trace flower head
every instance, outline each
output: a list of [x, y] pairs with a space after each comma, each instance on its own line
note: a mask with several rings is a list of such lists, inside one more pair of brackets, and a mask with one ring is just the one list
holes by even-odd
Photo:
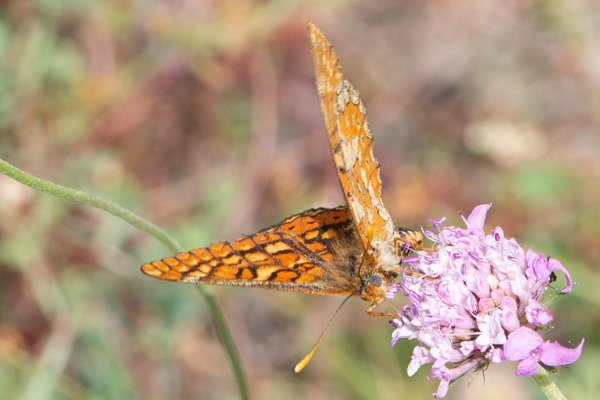
[[551, 367], [571, 363], [579, 358], [583, 342], [575, 349], [568, 349], [556, 343], [545, 343], [534, 329], [552, 322], [551, 313], [538, 302], [550, 282], [552, 272], [558, 270], [565, 274], [567, 287], [561, 291], [567, 294], [572, 288], [572, 281], [568, 272], [559, 262], [529, 250], [525, 252], [514, 239], [506, 239], [500, 226], [486, 236], [483, 227], [490, 204], [477, 206], [465, 221], [467, 228], [443, 227], [444, 220], [432, 221], [439, 234], [427, 230], [426, 234], [435, 244], [436, 252], [419, 251], [416, 257], [403, 260], [412, 267], [412, 274], [405, 270], [401, 283], [391, 286], [388, 297], [402, 291], [410, 302], [398, 312], [398, 318], [393, 321], [392, 346], [401, 338], [416, 339], [420, 342], [414, 350], [407, 374], [412, 375], [423, 365], [432, 363], [432, 377], [441, 380], [436, 396], [442, 397], [446, 395], [450, 381], [457, 378], [476, 366], [501, 362], [506, 359], [520, 362], [516, 372], [519, 376], [532, 374], [537, 371], [539, 361]]

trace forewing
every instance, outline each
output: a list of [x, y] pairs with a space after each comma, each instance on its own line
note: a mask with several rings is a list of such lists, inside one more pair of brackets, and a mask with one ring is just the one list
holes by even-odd
[[360, 256], [359, 242], [346, 206], [333, 209], [313, 209], [286, 219], [281, 223], [248, 236], [244, 236], [232, 243], [222, 242], [143, 265], [141, 270], [148, 275], [165, 280], [223, 285], [254, 286], [290, 291], [324, 295], [334, 295], [353, 294], [361, 283], [353, 268]]
[[394, 237], [394, 227], [393, 222], [381, 199], [381, 182], [379, 174], [379, 164], [373, 153], [373, 137], [366, 119], [366, 112], [357, 90], [345, 79], [338, 59], [324, 34], [313, 24], [309, 23], [308, 28], [315, 69], [315, 73], [322, 113], [339, 179], [349, 208], [364, 250], [375, 242], [390, 242]]

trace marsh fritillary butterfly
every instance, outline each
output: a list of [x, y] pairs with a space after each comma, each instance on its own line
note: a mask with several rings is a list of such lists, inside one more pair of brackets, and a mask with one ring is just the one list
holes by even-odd
[[315, 69], [316, 80], [322, 113], [334, 161], [347, 205], [330, 209], [322, 208], [311, 209], [290, 217], [278, 224], [232, 242], [222, 242], [143, 265], [141, 270], [147, 275], [165, 280], [196, 283], [258, 287], [320, 295], [357, 295], [372, 304], [366, 310], [371, 315], [387, 315], [371, 311], [384, 300], [384, 294], [400, 273], [402, 260], [410, 249], [420, 248], [422, 243], [421, 233], [402, 228], [396, 229], [382, 201], [379, 164], [373, 153], [373, 137], [366, 119], [366, 112], [357, 90], [344, 78], [339, 61], [324, 34], [314, 24], [309, 23], [308, 32]]

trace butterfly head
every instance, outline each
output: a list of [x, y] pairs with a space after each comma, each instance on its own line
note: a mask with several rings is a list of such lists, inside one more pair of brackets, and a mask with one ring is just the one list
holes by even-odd
[[385, 271], [381, 270], [369, 275], [364, 282], [360, 292], [360, 295], [363, 300], [379, 304], [384, 298], [385, 293], [388, 291], [389, 286], [394, 283], [399, 273], [392, 271]]
[[410, 251], [417, 251], [422, 249], [423, 241], [423, 236], [421, 232], [415, 231], [405, 228], [397, 228], [398, 235], [394, 242], [395, 246], [391, 247], [386, 246], [376, 247], [375, 252], [371, 262], [366, 261], [366, 263], [374, 266], [367, 275], [363, 276], [363, 282], [359, 292], [360, 297], [364, 300], [369, 301], [376, 305], [382, 302], [384, 299], [389, 287], [394, 284], [399, 274], [404, 269], [401, 267], [403, 258], [409, 255]]

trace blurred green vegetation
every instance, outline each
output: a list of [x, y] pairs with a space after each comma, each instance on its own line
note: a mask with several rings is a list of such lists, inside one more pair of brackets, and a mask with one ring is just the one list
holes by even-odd
[[[188, 249], [250, 233], [307, 208], [343, 204], [321, 121], [305, 29], [307, 19], [317, 23], [333, 43], [347, 76], [362, 93], [376, 138], [375, 151], [381, 163], [385, 203], [399, 226], [428, 227], [427, 219], [448, 216], [453, 224], [461, 224], [457, 211], [469, 212], [476, 204], [494, 202], [487, 221], [526, 246], [560, 259], [580, 285], [554, 307], [554, 328], [545, 337], [575, 346], [585, 336], [584, 354], [576, 364], [561, 369], [556, 381], [569, 398], [591, 398], [598, 388], [600, 305], [598, 263], [600, 256], [600, 57], [600, 6], [591, 0], [502, 2], [458, 1], [451, 2], [269, 1], [24, 1], [6, 0], [0, 6], [0, 157], [34, 175], [106, 197], [168, 229]], [[0, 175], [0, 399], [225, 399], [238, 397], [232, 373], [202, 300], [192, 286], [148, 279], [138, 270], [141, 264], [170, 254], [157, 242], [103, 212], [39, 194]], [[426, 380], [426, 368], [410, 379], [405, 374], [414, 342], [389, 349], [390, 330], [385, 320], [366, 317], [361, 300], [351, 301], [341, 313], [307, 369], [297, 376], [292, 368], [316, 340], [341, 300], [239, 288], [215, 288], [235, 336], [254, 399], [363, 399], [430, 398], [438, 382]], [[466, 378], [449, 394], [448, 399], [543, 398], [530, 380], [514, 376], [515, 365], [492, 366], [468, 388]]]

